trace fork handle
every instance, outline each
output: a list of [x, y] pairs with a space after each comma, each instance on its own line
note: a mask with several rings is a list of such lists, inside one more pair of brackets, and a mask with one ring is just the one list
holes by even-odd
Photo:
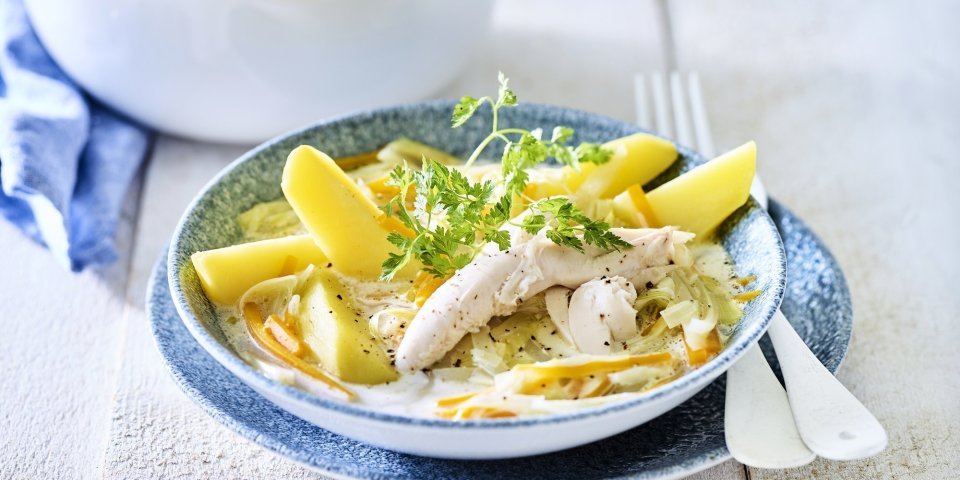
[[853, 460], [876, 455], [888, 445], [886, 432], [877, 420], [821, 363], [805, 344], [780, 311], [776, 312], [768, 331], [777, 355], [785, 381], [787, 394], [800, 435], [808, 447], [819, 456], [834, 460]]

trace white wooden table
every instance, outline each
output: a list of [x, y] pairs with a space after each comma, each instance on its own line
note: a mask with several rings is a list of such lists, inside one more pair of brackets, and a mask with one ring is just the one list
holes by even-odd
[[[960, 14], [957, 2], [868, 1], [789, 3], [754, 0], [680, 1], [671, 5], [676, 61], [682, 70], [699, 70], [717, 143], [724, 148], [755, 138], [759, 146], [760, 170], [771, 193], [801, 215], [824, 239], [842, 263], [853, 292], [856, 317], [852, 347], [839, 377], [877, 415], [890, 434], [890, 447], [875, 458], [846, 464], [819, 460], [797, 471], [748, 470], [732, 460], [700, 474], [696, 478], [955, 478], [960, 464], [960, 331], [958, 327], [960, 262], [956, 241], [960, 234], [960, 32], [954, 25]], [[106, 269], [74, 275], [64, 272], [47, 253], [0, 221], [0, 293], [4, 307], [0, 345], [0, 478], [314, 478], [318, 475], [247, 442], [209, 418], [180, 392], [166, 373], [152, 342], [143, 306], [146, 277], [186, 203], [211, 176], [245, 149], [161, 137], [129, 200], [120, 231], [120, 261]], [[499, 3], [491, 36], [461, 79], [437, 97], [489, 92], [499, 68], [509, 74], [522, 99], [577, 107], [632, 120], [632, 73], [662, 70], [665, 58], [656, 1], [538, 2]]]

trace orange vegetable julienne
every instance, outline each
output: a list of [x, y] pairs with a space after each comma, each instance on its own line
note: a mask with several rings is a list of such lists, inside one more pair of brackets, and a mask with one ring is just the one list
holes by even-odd
[[391, 198], [399, 193], [399, 188], [393, 185], [388, 185], [387, 183], [390, 179], [389, 174], [366, 183], [367, 187], [373, 192], [378, 195]]
[[291, 353], [301, 358], [306, 353], [306, 349], [303, 343], [287, 326], [277, 315], [274, 314], [269, 316], [264, 325], [264, 329], [279, 343]]
[[719, 336], [716, 330], [714, 330], [708, 335], [706, 344], [703, 349], [695, 350], [691, 350], [684, 336], [684, 344], [688, 357], [688, 361], [691, 367], [696, 367], [705, 363], [721, 350]]
[[447, 279], [436, 277], [427, 273], [422, 272], [415, 282], [416, 292], [414, 300], [415, 304], [419, 307], [422, 307], [427, 300]]
[[395, 217], [389, 216], [383, 213], [379, 218], [379, 222], [381, 226], [391, 232], [395, 232], [409, 238], [413, 238], [416, 236], [414, 232], [403, 224], [400, 220]]
[[475, 392], [459, 395], [441, 398], [436, 401], [436, 405], [439, 407], [451, 407], [457, 405], [466, 401], [472, 398], [481, 393], [492, 390], [488, 388]]
[[744, 292], [733, 297], [734, 300], [741, 303], [749, 301], [757, 297], [762, 293], [758, 290], [754, 290], [752, 291]]
[[595, 360], [579, 365], [563, 365], [521, 364], [514, 367], [515, 371], [557, 378], [572, 378], [581, 377], [592, 374], [608, 373], [623, 370], [634, 366], [649, 365], [666, 362], [674, 357], [669, 352], [657, 352], [649, 354], [607, 358]]
[[356, 400], [356, 395], [325, 372], [301, 359], [289, 351], [271, 335], [267, 334], [259, 307], [252, 303], [246, 303], [242, 309], [242, 315], [245, 320], [250, 335], [259, 346], [286, 364], [323, 383], [332, 389], [346, 396], [348, 400]]
[[640, 185], [635, 184], [628, 187], [627, 191], [637, 211], [641, 213], [649, 227], [661, 227], [660, 222], [658, 221], [648, 200], [645, 193]]
[[365, 152], [355, 155], [344, 157], [339, 157], [334, 160], [340, 168], [346, 171], [351, 170], [375, 163], [379, 161], [378, 156], [380, 149], [367, 152]]
[[484, 406], [467, 406], [469, 407], [458, 408], [439, 411], [435, 414], [442, 418], [457, 420], [467, 419], [488, 418], [508, 418], [518, 416], [515, 412]]

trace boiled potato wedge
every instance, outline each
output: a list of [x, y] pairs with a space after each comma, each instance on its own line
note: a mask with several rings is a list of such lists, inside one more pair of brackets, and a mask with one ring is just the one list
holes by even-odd
[[224, 304], [234, 304], [244, 292], [254, 285], [268, 279], [299, 272], [311, 264], [319, 266], [327, 263], [328, 259], [310, 235], [297, 235], [230, 246], [218, 249], [194, 253], [191, 258], [203, 288], [209, 298], [216, 302]]
[[644, 133], [638, 133], [608, 142], [603, 146], [614, 152], [609, 161], [601, 165], [583, 164], [579, 173], [570, 169], [567, 178], [567, 186], [579, 195], [597, 198], [612, 198], [634, 184], [645, 184], [667, 169], [678, 157], [676, 148], [670, 141]]
[[647, 193], [646, 197], [653, 212], [659, 222], [664, 225], [674, 225], [701, 236], [708, 234], [748, 199], [750, 188], [756, 169], [756, 144], [751, 141], [683, 174], [676, 178]]
[[[281, 187], [288, 201], [305, 227], [338, 270], [349, 275], [366, 280], [377, 279], [381, 271], [381, 264], [395, 247], [386, 240], [390, 230], [403, 231], [404, 227], [378, 209], [375, 203], [362, 194], [355, 183], [329, 156], [310, 146], [299, 146], [290, 153], [282, 175]], [[400, 276], [415, 274], [416, 266], [411, 266], [400, 272]]]
[[370, 332], [368, 318], [358, 312], [337, 276], [329, 270], [321, 269], [314, 272], [302, 289], [299, 319], [299, 330], [303, 339], [310, 347], [322, 369], [347, 382], [365, 384], [377, 384], [397, 379], [399, 374], [391, 365], [390, 359]]

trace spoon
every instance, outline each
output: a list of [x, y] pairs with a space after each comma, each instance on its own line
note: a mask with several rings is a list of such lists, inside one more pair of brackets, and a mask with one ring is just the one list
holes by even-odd
[[[767, 332], [771, 339], [786, 383], [786, 395], [757, 347], [757, 354], [749, 354], [728, 370], [725, 426], [728, 445], [735, 458], [748, 465], [763, 468], [788, 468], [805, 464], [814, 459], [814, 454], [833, 460], [855, 460], [875, 455], [887, 447], [887, 435], [878, 421], [820, 362], [795, 331], [779, 309], [775, 314]], [[751, 191], [761, 205], [767, 209], [767, 194], [757, 178]], [[792, 428], [784, 418], [785, 400], [795, 423]], [[752, 409], [745, 419], [744, 408]], [[804, 457], [804, 450], [811, 452]]]
[[879, 453], [886, 447], [888, 440], [886, 432], [877, 420], [856, 397], [843, 386], [820, 362], [805, 344], [783, 315], [778, 309], [768, 331], [778, 358], [786, 385], [786, 389], [796, 426], [805, 444], [816, 454], [832, 460], [854, 460], [869, 457]]
[[[793, 329], [782, 313], [778, 310], [768, 330], [780, 362], [786, 385], [785, 392], [756, 344], [727, 373], [725, 431], [726, 443], [734, 458], [744, 464], [760, 468], [795, 468], [811, 462], [818, 455], [833, 460], [852, 460], [871, 456], [883, 450], [887, 443], [887, 435], [877, 420], [819, 361]], [[635, 79], [635, 97], [638, 123], [650, 127], [655, 124], [658, 132], [670, 136], [672, 116], [680, 143], [697, 147], [706, 158], [714, 157], [713, 141], [697, 73], [690, 73], [685, 80], [679, 72], [670, 72], [668, 89], [666, 75], [656, 74], [648, 79], [639, 74]], [[767, 195], [759, 178], [755, 178], [750, 194], [766, 209]], [[653, 99], [646, 96], [648, 80]]]

